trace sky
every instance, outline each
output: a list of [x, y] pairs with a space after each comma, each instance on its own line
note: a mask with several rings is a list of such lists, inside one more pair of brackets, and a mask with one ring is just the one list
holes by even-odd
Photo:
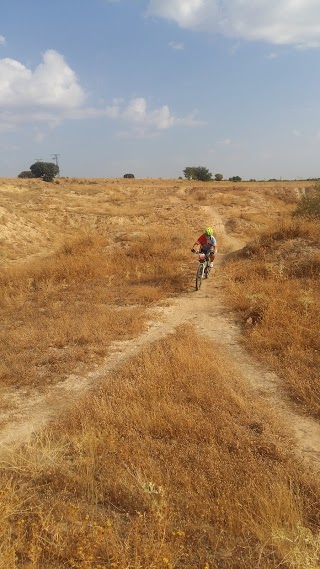
[[54, 0], [1, 0], [0, 13], [0, 177], [15, 177], [37, 160], [58, 161], [61, 176], [119, 178], [130, 172], [137, 178], [179, 178], [187, 166], [204, 166], [214, 175], [218, 172], [226, 178], [239, 175], [242, 179], [298, 179], [320, 177], [320, 0]]

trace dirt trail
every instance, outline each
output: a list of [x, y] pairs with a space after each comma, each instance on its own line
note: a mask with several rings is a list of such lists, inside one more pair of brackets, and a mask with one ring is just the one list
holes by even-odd
[[[104, 364], [84, 377], [73, 375], [50, 389], [46, 394], [35, 394], [31, 396], [22, 391], [2, 391], [0, 395], [8, 399], [15, 405], [15, 409], [2, 414], [0, 418], [3, 426], [0, 430], [0, 450], [29, 441], [32, 434], [42, 428], [69, 406], [80, 396], [106, 378], [109, 373], [141, 350], [143, 346], [173, 333], [178, 326], [188, 322], [193, 324], [198, 332], [215, 341], [227, 355], [247, 382], [254, 396], [264, 399], [274, 409], [278, 411], [283, 419], [291, 426], [296, 443], [296, 453], [320, 472], [320, 424], [311, 418], [303, 416], [289, 400], [285, 393], [279, 378], [249, 355], [240, 344], [240, 330], [234, 321], [232, 312], [224, 306], [221, 293], [221, 258], [208, 280], [204, 282], [200, 291], [195, 291], [192, 281], [189, 292], [171, 301], [168, 306], [159, 308], [159, 320], [150, 322], [147, 331], [132, 340], [114, 344], [110, 355]], [[234, 238], [231, 247], [236, 245]]]

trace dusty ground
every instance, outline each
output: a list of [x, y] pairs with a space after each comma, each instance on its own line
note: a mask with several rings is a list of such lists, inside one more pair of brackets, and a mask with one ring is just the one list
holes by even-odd
[[296, 453], [316, 469], [320, 471], [320, 425], [312, 419], [303, 415], [286, 396], [279, 378], [252, 358], [242, 347], [240, 341], [240, 331], [234, 321], [233, 315], [223, 304], [220, 282], [224, 256], [242, 247], [244, 243], [236, 234], [226, 235], [225, 224], [209, 206], [203, 206], [204, 216], [215, 215], [215, 224], [221, 234], [224, 233], [225, 245], [224, 250], [229, 252], [220, 255], [208, 281], [204, 282], [200, 291], [195, 291], [194, 282], [190, 282], [190, 291], [158, 307], [158, 319], [150, 321], [147, 331], [132, 340], [114, 344], [111, 353], [102, 366], [97, 367], [84, 377], [73, 375], [44, 392], [0, 389], [0, 400], [11, 402], [6, 411], [4, 407], [0, 417], [0, 446], [3, 451], [10, 446], [27, 442], [32, 435], [74, 403], [75, 399], [105, 380], [110, 372], [134, 355], [145, 345], [153, 342], [173, 332], [180, 324], [189, 323], [195, 326], [198, 333], [210, 338], [224, 351], [240, 374], [246, 381], [253, 396], [265, 400], [281, 417], [291, 431], [296, 445]]

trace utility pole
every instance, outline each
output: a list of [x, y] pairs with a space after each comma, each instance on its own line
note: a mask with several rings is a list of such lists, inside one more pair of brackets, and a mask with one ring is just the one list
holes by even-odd
[[60, 154], [56, 154], [58, 153], [51, 155], [51, 156], [54, 160], [56, 164], [56, 165], [59, 169], [57, 176], [58, 177], [60, 177], [60, 170], [58, 160], [58, 156], [59, 158]]

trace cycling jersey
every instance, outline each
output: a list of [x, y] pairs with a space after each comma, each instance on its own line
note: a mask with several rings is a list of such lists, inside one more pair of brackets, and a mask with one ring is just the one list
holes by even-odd
[[208, 244], [210, 245], [210, 251], [213, 251], [215, 246], [218, 245], [214, 236], [208, 236], [204, 234], [203, 234], [198, 238], [197, 243], [201, 246]]

